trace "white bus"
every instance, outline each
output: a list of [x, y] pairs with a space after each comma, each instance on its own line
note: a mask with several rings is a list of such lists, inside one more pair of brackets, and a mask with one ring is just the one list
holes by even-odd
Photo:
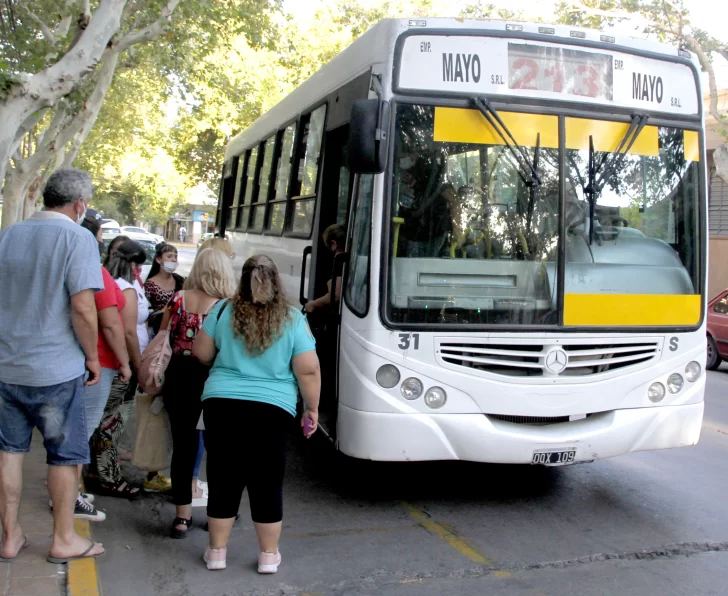
[[[393, 461], [448, 460], [556, 465], [596, 460], [635, 451], [694, 445], [700, 437], [705, 384], [706, 180], [699, 70], [689, 53], [670, 46], [566, 26], [452, 19], [399, 19], [380, 22], [227, 145], [220, 194], [218, 230], [232, 238], [238, 269], [246, 257], [265, 252], [277, 263], [292, 301], [304, 303], [327, 292], [327, 281], [342, 274], [342, 300], [311, 319], [323, 367], [322, 426], [341, 452], [356, 458]], [[346, 252], [335, 258], [321, 240], [322, 231], [336, 222], [346, 227]]]

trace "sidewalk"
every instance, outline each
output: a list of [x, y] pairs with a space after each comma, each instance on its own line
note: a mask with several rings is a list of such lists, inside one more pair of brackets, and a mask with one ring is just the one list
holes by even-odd
[[[47, 466], [45, 462], [45, 452], [40, 435], [35, 432], [30, 453], [26, 455], [24, 463], [24, 482], [20, 514], [20, 523], [24, 534], [28, 536], [28, 544], [11, 563], [0, 562], [0, 574], [4, 574], [2, 581], [2, 596], [95, 596], [101, 593], [98, 586], [95, 560], [88, 560], [73, 562], [68, 565], [54, 565], [46, 561], [51, 541], [53, 521], [49, 506], [49, 498], [46, 484]], [[86, 536], [90, 534], [89, 521], [76, 520], [76, 532]]]

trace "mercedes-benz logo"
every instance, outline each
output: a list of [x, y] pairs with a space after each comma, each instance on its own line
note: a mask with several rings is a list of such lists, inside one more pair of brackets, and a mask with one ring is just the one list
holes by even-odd
[[551, 374], [559, 374], [565, 370], [568, 363], [568, 355], [563, 349], [554, 349], [546, 354], [545, 361], [545, 367]]

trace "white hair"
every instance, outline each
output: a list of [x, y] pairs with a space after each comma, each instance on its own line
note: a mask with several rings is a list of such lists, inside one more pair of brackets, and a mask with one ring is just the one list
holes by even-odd
[[60, 169], [54, 172], [50, 177], [47, 182], [43, 192], [43, 198], [44, 206], [50, 208], [56, 208], [63, 207], [81, 198], [87, 201], [92, 198], [93, 187], [90, 175], [86, 172], [78, 169], [72, 169]]

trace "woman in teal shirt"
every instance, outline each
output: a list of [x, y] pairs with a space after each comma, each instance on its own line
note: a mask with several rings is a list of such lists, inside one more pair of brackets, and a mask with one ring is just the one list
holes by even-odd
[[[244, 264], [238, 292], [232, 300], [223, 302], [211, 310], [195, 340], [192, 352], [202, 363], [213, 364], [202, 397], [207, 452], [209, 543], [203, 557], [209, 569], [225, 569], [226, 547], [245, 486], [248, 490], [251, 512], [260, 547], [258, 573], [275, 573], [281, 561], [278, 545], [282, 524], [282, 490], [287, 432], [295, 415], [299, 390], [306, 406], [301, 424], [309, 437], [316, 431], [321, 378], [314, 339], [303, 315], [290, 307], [285, 297], [277, 268], [269, 256], [259, 255], [249, 258]], [[233, 455], [240, 464], [231, 475], [230, 460]]]

